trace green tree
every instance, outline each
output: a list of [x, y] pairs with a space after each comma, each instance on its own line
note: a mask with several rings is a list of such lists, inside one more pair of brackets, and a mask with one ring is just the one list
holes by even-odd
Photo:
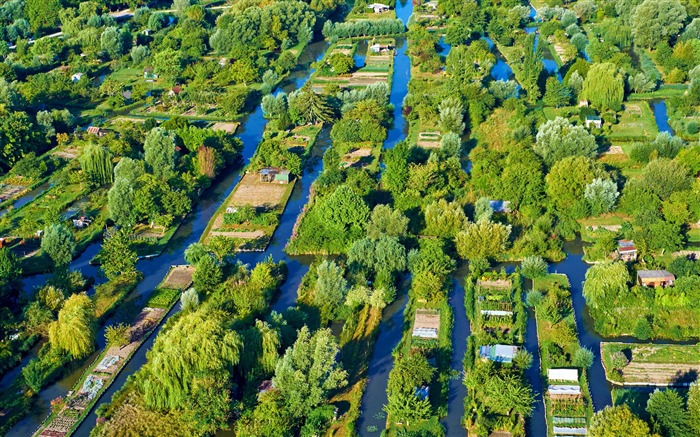
[[299, 331], [295, 343], [286, 352], [276, 365], [275, 374], [272, 380], [274, 387], [279, 390], [290, 414], [297, 420], [308, 416], [313, 409], [326, 401], [330, 391], [344, 387], [347, 383], [347, 374], [336, 360], [339, 350], [335, 338], [329, 329], [319, 329], [312, 336], [307, 326], [303, 326]]
[[612, 63], [596, 63], [591, 66], [583, 83], [582, 98], [589, 100], [591, 105], [601, 110], [611, 110], [616, 111], [620, 110], [624, 96], [624, 78], [617, 65]]
[[136, 211], [134, 207], [134, 189], [128, 180], [120, 177], [116, 179], [113, 185], [108, 192], [108, 208], [111, 219], [117, 224], [121, 226], [129, 227], [136, 223]]
[[476, 223], [471, 222], [466, 225], [462, 231], [458, 232], [455, 238], [455, 242], [458, 254], [464, 259], [472, 260], [485, 259], [492, 259], [505, 250], [508, 244], [511, 231], [511, 226], [489, 221], [481, 221]]
[[533, 291], [535, 288], [535, 280], [542, 277], [546, 276], [548, 272], [548, 264], [541, 256], [528, 256], [524, 258], [521, 264], [521, 271], [524, 276], [529, 279], [533, 280]]
[[614, 207], [619, 195], [617, 188], [617, 184], [613, 181], [608, 179], [597, 178], [585, 187], [584, 196], [588, 203], [590, 208], [590, 212], [593, 216], [611, 211]]
[[560, 81], [555, 77], [549, 77], [546, 82], [545, 94], [543, 98], [543, 101], [546, 106], [554, 107], [558, 107], [566, 105], [571, 101], [571, 92], [567, 85]]
[[152, 56], [152, 60], [154, 71], [157, 74], [168, 80], [174, 80], [179, 77], [183, 70], [183, 57], [180, 52], [169, 48], [166, 48], [157, 52]]
[[199, 306], [200, 302], [198, 293], [194, 288], [190, 288], [184, 291], [183, 291], [180, 297], [180, 308], [182, 312], [190, 312], [196, 310]]
[[20, 281], [22, 270], [20, 261], [10, 249], [5, 247], [6, 248], [0, 248], [0, 302], [4, 301], [20, 288]]
[[394, 237], [401, 237], [406, 236], [409, 220], [401, 211], [393, 209], [388, 205], [378, 204], [372, 211], [370, 219], [367, 225], [367, 237], [377, 240], [383, 236]]
[[197, 263], [195, 271], [193, 275], [193, 283], [196, 290], [202, 293], [211, 293], [221, 282], [223, 273], [221, 267], [216, 262], [212, 256], [207, 255], [200, 258]]
[[59, 269], [67, 266], [72, 260], [76, 244], [75, 239], [71, 231], [62, 224], [53, 224], [45, 229], [41, 241], [41, 249], [52, 259], [55, 268]]
[[65, 302], [58, 315], [58, 320], [50, 324], [48, 330], [50, 344], [53, 348], [69, 353], [73, 358], [78, 359], [89, 355], [94, 349], [95, 344], [96, 324], [95, 309], [92, 300], [84, 293], [71, 295]]
[[102, 271], [108, 279], [113, 280], [121, 275], [132, 276], [136, 274], [137, 253], [131, 248], [130, 232], [125, 228], [114, 229], [113, 227], [107, 234], [102, 247], [102, 252], [100, 258]]
[[572, 216], [579, 217], [587, 215], [587, 203], [584, 197], [586, 186], [591, 183], [594, 178], [608, 176], [605, 172], [589, 158], [581, 156], [572, 156], [563, 159], [555, 163], [550, 172], [546, 177], [546, 191], [550, 200], [557, 210]]
[[446, 238], [453, 238], [460, 230], [464, 228], [467, 222], [467, 218], [461, 205], [456, 202], [448, 202], [444, 199], [441, 199], [426, 206], [424, 214], [425, 220], [425, 229], [424, 234]]
[[572, 358], [572, 364], [573, 366], [585, 369], [591, 367], [594, 361], [594, 353], [589, 349], [585, 347], [580, 347], [574, 354]]
[[690, 427], [696, 435], [700, 435], [700, 383], [696, 381], [691, 384], [689, 388], [687, 401], [688, 417], [688, 423]]
[[27, 0], [25, 4], [25, 13], [33, 32], [39, 31], [43, 29], [51, 29], [56, 27], [59, 23], [59, 14], [61, 10], [61, 5], [59, 0]]
[[591, 266], [586, 273], [586, 278], [583, 289], [583, 294], [586, 299], [588, 305], [594, 308], [602, 307], [606, 303], [620, 296], [624, 296], [628, 291], [627, 285], [630, 281], [630, 276], [626, 266], [623, 262], [614, 262], [609, 261]]
[[529, 34], [524, 45], [524, 54], [522, 64], [522, 74], [523, 78], [522, 83], [523, 87], [527, 93], [527, 97], [530, 102], [535, 102], [541, 95], [541, 91], [538, 84], [540, 75], [544, 67], [542, 49], [542, 44], [537, 44], [536, 41], [537, 36], [534, 34]]
[[85, 148], [79, 160], [82, 169], [86, 174], [89, 180], [99, 186], [107, 184], [112, 182], [113, 174], [112, 156], [107, 150], [102, 147], [93, 144], [89, 144]]
[[100, 39], [101, 49], [107, 53], [111, 59], [116, 59], [120, 57], [124, 54], [125, 46], [122, 35], [116, 27], [107, 27], [102, 33]]
[[14, 163], [21, 159], [24, 154], [29, 151], [35, 146], [39, 144], [40, 138], [44, 135], [39, 135], [40, 131], [36, 127], [27, 113], [23, 111], [8, 111], [0, 104], [0, 170], [5, 171], [9, 171]]
[[324, 95], [315, 93], [308, 81], [299, 91], [292, 93], [288, 96], [288, 102], [290, 117], [298, 124], [305, 124], [321, 122], [330, 122], [333, 118], [333, 112]]
[[351, 71], [354, 66], [354, 62], [353, 58], [340, 52], [332, 54], [328, 59], [327, 62], [330, 66], [332, 70], [335, 74], [345, 74]]
[[625, 404], [621, 406], [607, 406], [601, 411], [596, 412], [591, 420], [591, 424], [588, 430], [588, 436], [593, 437], [617, 437], [621, 436], [634, 437], [647, 437], [651, 435], [650, 429], [646, 423], [634, 415]]
[[491, 206], [490, 198], [486, 197], [481, 197], [474, 203], [474, 221], [478, 222], [483, 221], [491, 221], [493, 214], [493, 209]]
[[172, 133], [160, 127], [155, 127], [147, 135], [144, 144], [144, 156], [147, 169], [157, 178], [165, 180], [169, 179], [172, 175], [175, 168], [176, 155], [175, 144], [175, 138]]
[[647, 403], [646, 410], [650, 415], [653, 431], [665, 436], [685, 436], [689, 437], [693, 435], [688, 424], [688, 417], [684, 405], [684, 400], [675, 389], [671, 389], [661, 390], [657, 389], [650, 396]]
[[534, 395], [530, 386], [514, 375], [507, 375], [503, 376], [495, 376], [489, 379], [485, 387], [490, 409], [500, 414], [508, 416], [514, 413], [524, 417], [530, 416], [533, 408]]
[[595, 137], [589, 133], [586, 129], [580, 126], [574, 126], [566, 118], [558, 117], [553, 120], [550, 120], [540, 126], [536, 138], [536, 143], [533, 149], [543, 160], [549, 167], [557, 162], [567, 157], [574, 156], [582, 156], [593, 158], [596, 156], [597, 147]]
[[388, 402], [385, 408], [396, 422], [410, 422], [427, 418], [432, 411], [429, 401], [415, 396], [416, 389], [428, 384], [432, 381], [435, 371], [426, 358], [421, 352], [407, 355], [401, 354], [397, 356], [389, 376], [387, 387], [387, 396]]
[[654, 47], [661, 41], [666, 41], [678, 35], [681, 29], [683, 29], [685, 20], [687, 16], [686, 10], [679, 0], [646, 0], [634, 9], [631, 22], [632, 35], [636, 44], [643, 47], [649, 48]]
[[320, 309], [321, 317], [324, 322], [329, 322], [335, 319], [336, 314], [344, 301], [347, 291], [347, 282], [344, 277], [344, 271], [332, 261], [325, 260], [317, 266], [317, 281], [314, 287], [314, 292], [313, 296], [314, 304]]
[[105, 340], [108, 347], [123, 347], [130, 343], [131, 337], [130, 327], [128, 324], [120, 323], [116, 325], [110, 325], [105, 328]]
[[140, 160], [133, 159], [128, 157], [122, 157], [114, 168], [114, 180], [122, 178], [133, 184], [137, 179], [145, 173], [144, 162]]

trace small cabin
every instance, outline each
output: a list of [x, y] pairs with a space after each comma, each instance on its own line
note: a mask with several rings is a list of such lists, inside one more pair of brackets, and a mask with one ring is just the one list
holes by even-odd
[[144, 79], [151, 80], [159, 79], [157, 74], [155, 74], [153, 67], [144, 67]]
[[440, 315], [439, 311], [426, 309], [417, 309], [414, 318], [414, 324], [412, 334], [413, 337], [428, 339], [436, 339], [438, 338], [440, 323]]
[[218, 63], [222, 68], [229, 64], [229, 62], [228, 58], [222, 57], [219, 61]]
[[511, 363], [518, 351], [518, 347], [513, 345], [505, 345], [498, 344], [494, 345], [481, 346], [479, 352], [481, 359], [502, 363]]
[[384, 4], [378, 3], [374, 3], [367, 5], [367, 8], [373, 9], [374, 13], [382, 13], [390, 10], [390, 6]]
[[72, 82], [74, 82], [75, 83], [80, 81], [85, 74], [81, 72], [80, 72], [73, 74], [71, 77]]
[[637, 257], [637, 250], [632, 240], [619, 240], [618, 245], [617, 252], [618, 258], [626, 262], [631, 262], [636, 261]]
[[97, 135], [98, 137], [102, 137], [106, 135], [110, 132], [110, 130], [102, 128], [95, 126], [89, 126], [85, 131], [89, 134]]
[[168, 92], [168, 96], [172, 97], [176, 97], [180, 95], [182, 91], [182, 87], [178, 85], [176, 85]]
[[595, 128], [600, 129], [602, 126], [602, 119], [598, 116], [587, 116], [585, 120], [585, 124], [586, 128], [591, 128], [592, 125]]
[[638, 281], [639, 285], [647, 287], [666, 287], [674, 285], [675, 277], [673, 274], [665, 270], [641, 270], [637, 272]]
[[588, 107], [589, 105], [589, 101], [587, 100], [580, 100], [579, 103], [579, 107]]
[[385, 53], [393, 49], [393, 45], [389, 44], [383, 44], [375, 43], [369, 47], [370, 51], [374, 53]]
[[266, 167], [259, 171], [260, 178], [260, 182], [287, 184], [291, 181], [290, 171], [277, 168], [270, 167]]

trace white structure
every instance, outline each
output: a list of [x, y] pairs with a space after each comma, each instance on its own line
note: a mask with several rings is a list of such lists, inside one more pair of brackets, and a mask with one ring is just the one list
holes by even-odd
[[548, 388], [549, 396], [576, 396], [581, 395], [581, 387], [577, 385], [550, 385]]
[[567, 436], [578, 435], [587, 435], [587, 429], [585, 428], [580, 428], [560, 427], [554, 426], [553, 432], [554, 430], [555, 435], [563, 435]]
[[578, 369], [553, 368], [548, 370], [547, 374], [549, 381], [565, 381], [578, 382], [579, 378]]
[[387, 11], [390, 10], [390, 6], [384, 4], [378, 3], [373, 3], [368, 5], [367, 4], [367, 8], [374, 9], [372, 10], [376, 13], [382, 13]]
[[479, 312], [483, 315], [492, 316], [512, 316], [513, 312], [512, 311], [494, 310], [482, 310]]
[[84, 73], [80, 72], [72, 75], [71, 78], [72, 82], [75, 82], [73, 83], [80, 81], [81, 79], [84, 75]]

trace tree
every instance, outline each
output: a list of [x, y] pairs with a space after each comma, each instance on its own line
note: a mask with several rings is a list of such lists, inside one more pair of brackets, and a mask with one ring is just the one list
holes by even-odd
[[328, 322], [334, 320], [338, 310], [344, 302], [347, 291], [347, 282], [344, 277], [344, 271], [332, 261], [324, 260], [317, 268], [317, 281], [314, 288], [314, 294], [313, 296], [314, 304], [319, 308], [323, 322]]
[[607, 406], [601, 411], [596, 412], [591, 420], [591, 424], [588, 430], [588, 436], [593, 437], [617, 437], [621, 436], [634, 437], [647, 437], [652, 434], [647, 424], [632, 413], [626, 405], [620, 406]]
[[152, 57], [153, 68], [155, 73], [171, 81], [177, 79], [182, 72], [183, 68], [183, 58], [181, 52], [168, 48], [166, 48], [155, 53]]
[[67, 352], [75, 359], [86, 357], [94, 350], [96, 329], [96, 321], [94, 304], [90, 298], [84, 293], [71, 295], [65, 302], [58, 315], [58, 320], [50, 324], [48, 330], [50, 343], [53, 348]]
[[[163, 410], [181, 408], [191, 404], [197, 397], [206, 402], [206, 393], [199, 392], [198, 387], [210, 380], [218, 382], [213, 385], [228, 397], [230, 388], [228, 383], [235, 365], [239, 362], [241, 350], [243, 346], [239, 334], [230, 328], [230, 316], [221, 310], [201, 309], [178, 317], [169, 328], [156, 337], [153, 347], [147, 354], [148, 362], [139, 373], [136, 383], [143, 395], [145, 405], [151, 408]], [[228, 412], [228, 405], [224, 407], [216, 406], [216, 414], [225, 419]], [[196, 410], [204, 413], [206, 405]]]
[[10, 249], [5, 247], [6, 248], [0, 248], [0, 302], [4, 302], [9, 297], [20, 288], [21, 282], [19, 281], [22, 273], [21, 262], [17, 257]]
[[595, 137], [589, 133], [586, 129], [581, 126], [574, 126], [567, 119], [558, 116], [554, 120], [550, 120], [540, 126], [536, 138], [536, 143], [533, 149], [543, 160], [549, 167], [564, 158], [571, 156], [582, 156], [593, 158], [596, 156], [597, 147]]
[[128, 227], [132, 226], [136, 220], [136, 211], [134, 208], [134, 192], [133, 188], [127, 179], [123, 178], [117, 178], [108, 193], [108, 209], [110, 214], [110, 218], [118, 225]]
[[145, 173], [144, 165], [143, 161], [134, 159], [127, 157], [122, 157], [114, 168], [114, 180], [122, 178], [133, 184], [139, 177]]
[[221, 282], [223, 273], [221, 267], [216, 262], [212, 256], [207, 255], [200, 258], [197, 263], [195, 271], [193, 274], [193, 283], [196, 290], [203, 293], [211, 293]]
[[166, 180], [171, 177], [175, 168], [176, 153], [175, 146], [175, 138], [172, 133], [160, 127], [155, 127], [147, 135], [144, 144], [144, 157], [147, 168], [156, 178]]
[[138, 45], [133, 47], [132, 48], [130, 54], [134, 66], [139, 66], [150, 56], [150, 52], [147, 45]]
[[474, 221], [478, 222], [483, 221], [490, 221], [493, 214], [493, 210], [489, 198], [485, 197], [481, 197], [474, 203]]
[[534, 34], [529, 34], [524, 45], [524, 54], [522, 64], [523, 78], [522, 83], [523, 87], [527, 93], [528, 100], [533, 103], [540, 97], [541, 93], [538, 82], [541, 73], [544, 67], [542, 49], [542, 44], [537, 44], [536, 40], [537, 36]]
[[696, 381], [691, 384], [689, 388], [687, 401], [688, 417], [688, 423], [690, 427], [696, 435], [700, 435], [700, 383]]
[[338, 52], [333, 54], [328, 58], [327, 62], [330, 66], [332, 70], [335, 74], [344, 74], [350, 72], [354, 66], [354, 62], [353, 58], [343, 53]]
[[136, 274], [137, 253], [131, 249], [131, 245], [130, 232], [125, 228], [113, 229], [108, 231], [102, 247], [102, 251], [100, 259], [102, 271], [109, 280], [113, 280], [121, 275], [132, 276]]
[[546, 106], [554, 107], [558, 107], [566, 105], [571, 101], [571, 92], [565, 84], [554, 77], [549, 77], [546, 82], [546, 87], [545, 94], [543, 98], [543, 101]]
[[120, 57], [124, 54], [124, 43], [121, 32], [115, 27], [107, 27], [102, 33], [100, 39], [101, 49], [107, 53], [111, 59], [116, 59]]
[[633, 39], [637, 45], [648, 48], [655, 47], [660, 41], [667, 41], [671, 38], [677, 36], [684, 25], [685, 20], [687, 16], [686, 10], [679, 0], [646, 0], [635, 8], [632, 17], [631, 26]]
[[645, 189], [651, 192], [663, 200], [667, 199], [675, 192], [689, 189], [693, 179], [688, 174], [688, 170], [681, 164], [678, 161], [665, 158], [659, 158], [648, 163], [645, 167], [642, 173], [640, 182]]
[[189, 288], [181, 294], [180, 299], [180, 308], [182, 312], [189, 312], [194, 311], [198, 308], [199, 304], [199, 296], [197, 292], [194, 288]]
[[53, 224], [45, 229], [41, 241], [41, 249], [52, 259], [55, 268], [59, 269], [67, 266], [72, 260], [76, 244], [75, 239], [71, 231], [62, 224]]
[[432, 381], [435, 371], [426, 358], [421, 352], [407, 355], [401, 354], [396, 357], [393, 368], [390, 373], [387, 388], [387, 398], [388, 402], [385, 408], [396, 422], [408, 422], [423, 419], [429, 416], [432, 410], [429, 401], [416, 396], [416, 389], [428, 384]]
[[326, 97], [313, 91], [309, 81], [301, 89], [296, 92], [292, 93], [288, 96], [288, 105], [291, 118], [298, 124], [305, 124], [321, 122], [327, 122], [333, 119], [333, 113], [332, 109], [328, 104]]
[[99, 186], [112, 182], [113, 173], [112, 158], [111, 154], [104, 148], [90, 143], [84, 150], [80, 158], [81, 167], [86, 174], [89, 180]]
[[590, 208], [590, 212], [593, 216], [611, 211], [614, 207], [619, 195], [617, 188], [617, 184], [611, 180], [607, 179], [597, 178], [585, 187], [584, 196], [588, 203]]
[[541, 256], [528, 256], [524, 258], [521, 264], [521, 271], [524, 276], [529, 279], [533, 280], [533, 289], [535, 289], [535, 279], [543, 277], [548, 274], [548, 264]]
[[485, 388], [488, 400], [489, 408], [498, 413], [506, 416], [514, 413], [524, 417], [530, 416], [533, 408], [534, 396], [531, 387], [527, 384], [523, 383], [520, 378], [514, 375], [500, 376], [497, 375], [488, 380]]
[[546, 191], [550, 200], [557, 210], [574, 217], [582, 217], [587, 215], [587, 205], [584, 195], [586, 186], [596, 177], [604, 177], [608, 175], [599, 166], [588, 157], [576, 156], [571, 156], [556, 162], [545, 179], [546, 183]]
[[383, 236], [394, 237], [401, 237], [406, 236], [409, 219], [399, 210], [392, 209], [389, 205], [378, 204], [372, 211], [370, 219], [367, 225], [367, 236], [372, 239], [377, 240]]
[[463, 120], [464, 118], [464, 108], [461, 101], [457, 98], [453, 97], [449, 97], [440, 102], [438, 109], [441, 126], [443, 131], [455, 133], [461, 136], [466, 126]]
[[121, 348], [125, 346], [130, 343], [131, 339], [130, 327], [128, 324], [120, 323], [116, 325], [111, 325], [106, 327], [104, 336], [108, 347], [117, 347]]
[[630, 276], [626, 266], [623, 262], [614, 262], [608, 261], [591, 266], [586, 273], [586, 278], [583, 289], [583, 294], [587, 302], [591, 307], [596, 308], [603, 306], [605, 302], [628, 293], [627, 285], [630, 280]]
[[49, 29], [53, 28], [59, 24], [59, 14], [62, 8], [59, 0], [27, 0], [25, 4], [25, 13], [33, 32], [37, 32], [43, 29]]
[[591, 66], [583, 83], [583, 87], [581, 97], [590, 101], [591, 105], [602, 111], [607, 110], [620, 111], [624, 95], [624, 79], [616, 64], [610, 63], [596, 63]]
[[334, 337], [329, 329], [320, 329], [312, 335], [305, 325], [299, 330], [297, 340], [285, 353], [276, 366], [275, 375], [272, 380], [273, 385], [280, 392], [288, 410], [294, 418], [298, 420], [308, 416], [313, 409], [327, 400], [328, 393], [332, 390], [343, 387], [347, 384], [347, 374], [336, 360], [339, 350]]
[[461, 205], [456, 202], [448, 202], [444, 199], [441, 199], [426, 206], [424, 214], [425, 220], [425, 235], [430, 235], [445, 238], [453, 238], [460, 230], [464, 228], [467, 222], [467, 218]]
[[580, 347], [574, 354], [572, 361], [572, 365], [580, 368], [585, 369], [591, 367], [594, 361], [594, 356], [593, 352], [589, 349], [585, 347]]
[[458, 232], [455, 239], [456, 248], [458, 253], [462, 258], [470, 260], [485, 259], [492, 259], [505, 250], [507, 246], [511, 231], [511, 226], [489, 221], [481, 221], [476, 223], [471, 222], [466, 225], [463, 231]]
[[647, 403], [646, 410], [649, 414], [654, 432], [667, 436], [685, 436], [689, 437], [693, 434], [688, 424], [688, 418], [687, 413], [684, 407], [684, 400], [675, 389], [670, 389], [662, 390], [656, 389], [650, 396]]
[[458, 133], [452, 132], [448, 132], [443, 134], [441, 138], [440, 145], [441, 150], [446, 157], [459, 157], [461, 153], [462, 146], [462, 142], [460, 137]]

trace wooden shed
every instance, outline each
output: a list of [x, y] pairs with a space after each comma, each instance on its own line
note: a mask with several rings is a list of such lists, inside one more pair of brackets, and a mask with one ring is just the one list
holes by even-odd
[[290, 182], [291, 178], [290, 171], [282, 169], [273, 167], [266, 167], [259, 171], [260, 178], [260, 182], [287, 184]]
[[638, 279], [638, 283], [643, 286], [650, 287], [665, 287], [674, 285], [675, 277], [673, 274], [665, 270], [639, 270], [637, 274]]
[[627, 262], [636, 261], [637, 257], [637, 250], [635, 246], [634, 241], [630, 240], [618, 240], [618, 247], [617, 251], [619, 259]]

